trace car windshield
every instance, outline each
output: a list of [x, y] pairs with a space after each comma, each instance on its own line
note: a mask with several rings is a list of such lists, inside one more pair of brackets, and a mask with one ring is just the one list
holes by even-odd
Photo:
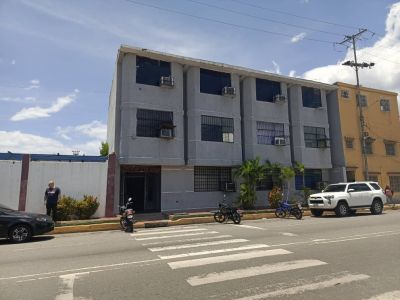
[[336, 184], [334, 185], [330, 185], [326, 187], [323, 191], [324, 192], [344, 192], [346, 187], [346, 185], [344, 184]]

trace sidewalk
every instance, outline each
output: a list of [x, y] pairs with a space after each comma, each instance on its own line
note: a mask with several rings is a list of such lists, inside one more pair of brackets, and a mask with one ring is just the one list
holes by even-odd
[[[148, 214], [140, 214], [136, 215], [137, 223], [135, 223], [135, 228], [149, 228], [196, 224], [207, 223], [214, 223], [213, 212], [196, 212], [194, 213], [177, 213], [168, 215], [160, 213]], [[101, 231], [112, 230], [120, 230], [119, 217], [114, 217], [112, 218], [105, 218], [85, 220], [67, 221], [62, 221], [57, 224], [54, 230], [50, 234], [72, 233]], [[244, 214], [242, 220], [251, 220], [276, 218], [274, 209], [264, 209], [260, 210], [253, 210], [243, 211]], [[304, 209], [303, 216], [311, 216], [310, 212], [308, 209]], [[385, 205], [384, 209], [388, 211], [392, 210], [392, 205]], [[400, 209], [400, 204], [396, 204], [395, 209]]]

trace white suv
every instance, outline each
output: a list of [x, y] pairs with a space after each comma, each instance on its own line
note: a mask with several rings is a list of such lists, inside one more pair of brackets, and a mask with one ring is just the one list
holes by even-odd
[[312, 215], [317, 216], [321, 216], [325, 210], [328, 211], [334, 211], [337, 216], [343, 217], [349, 214], [355, 214], [357, 209], [362, 208], [370, 208], [371, 214], [381, 214], [383, 210], [383, 206], [386, 202], [386, 197], [381, 187], [375, 182], [353, 182], [349, 183], [341, 183], [329, 185], [320, 193], [309, 195], [308, 204]]

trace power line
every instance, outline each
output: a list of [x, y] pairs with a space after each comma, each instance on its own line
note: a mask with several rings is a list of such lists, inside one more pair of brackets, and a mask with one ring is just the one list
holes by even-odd
[[[198, 19], [226, 25], [238, 28], [261, 32], [268, 34], [283, 36], [291, 38], [294, 36], [289, 34], [278, 32], [265, 30], [263, 29], [247, 26], [237, 24], [223, 21], [211, 18], [200, 16], [195, 15], [172, 9], [162, 7], [150, 4], [148, 4], [132, 0], [124, 0], [124, 1], [141, 6], [147, 7], [171, 13], [176, 14], [187, 16]], [[303, 40], [307, 40], [317, 42], [323, 43], [334, 44], [334, 41], [323, 40], [311, 38], [304, 37]]]
[[227, 8], [221, 7], [216, 5], [205, 3], [200, 1], [192, 0], [184, 0], [186, 1], [194, 3], [208, 7], [214, 8], [233, 13], [249, 17], [266, 21], [270, 22], [284, 25], [297, 28], [300, 28], [313, 31], [322, 33], [327, 34], [339, 36], [344, 36], [344, 34], [328, 31], [321, 30], [309, 27], [298, 25], [293, 24], [276, 20], [258, 16]]
[[303, 19], [311, 21], [330, 25], [359, 30], [359, 28], [357, 27], [326, 21], [319, 19], [308, 17], [302, 16], [295, 14], [276, 9], [266, 8], [267, 7], [252, 4], [239, 0], [231, 0], [231, 1], [242, 4], [243, 5], [255, 8], [273, 12]]

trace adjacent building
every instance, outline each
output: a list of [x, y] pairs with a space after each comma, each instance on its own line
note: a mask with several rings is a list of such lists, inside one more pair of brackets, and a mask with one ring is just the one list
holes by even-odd
[[[381, 186], [390, 185], [396, 192], [400, 192], [400, 160], [398, 154], [399, 153], [400, 129], [399, 114], [397, 100], [397, 94], [392, 92], [364, 87], [360, 87], [360, 96], [357, 102], [357, 90], [356, 86], [340, 82], [335, 84], [339, 87], [338, 94], [338, 104], [340, 112], [340, 122], [342, 137], [342, 142], [345, 158], [347, 181], [356, 181], [365, 179], [366, 171], [363, 160], [362, 145], [362, 139], [365, 138], [365, 151], [368, 169], [369, 180], [379, 182]], [[365, 124], [365, 128], [364, 137], [361, 136], [360, 117], [359, 106], [361, 106]]]
[[[245, 160], [260, 157], [262, 161], [267, 160], [287, 165], [299, 162], [306, 166], [305, 184], [312, 189], [319, 189], [324, 183], [345, 180], [344, 156], [341, 141], [337, 99], [337, 86], [244, 68], [121, 45], [118, 54], [110, 96], [108, 126], [108, 141], [111, 154], [109, 167], [115, 171], [109, 178], [108, 203], [114, 203], [114, 210], [130, 196], [135, 197], [137, 211], [142, 212], [215, 208], [225, 195], [231, 200], [237, 197], [235, 181], [232, 170]], [[268, 177], [259, 187], [259, 206], [266, 205], [267, 190], [273, 186]], [[298, 175], [292, 186], [298, 189], [302, 186], [302, 177]]]

